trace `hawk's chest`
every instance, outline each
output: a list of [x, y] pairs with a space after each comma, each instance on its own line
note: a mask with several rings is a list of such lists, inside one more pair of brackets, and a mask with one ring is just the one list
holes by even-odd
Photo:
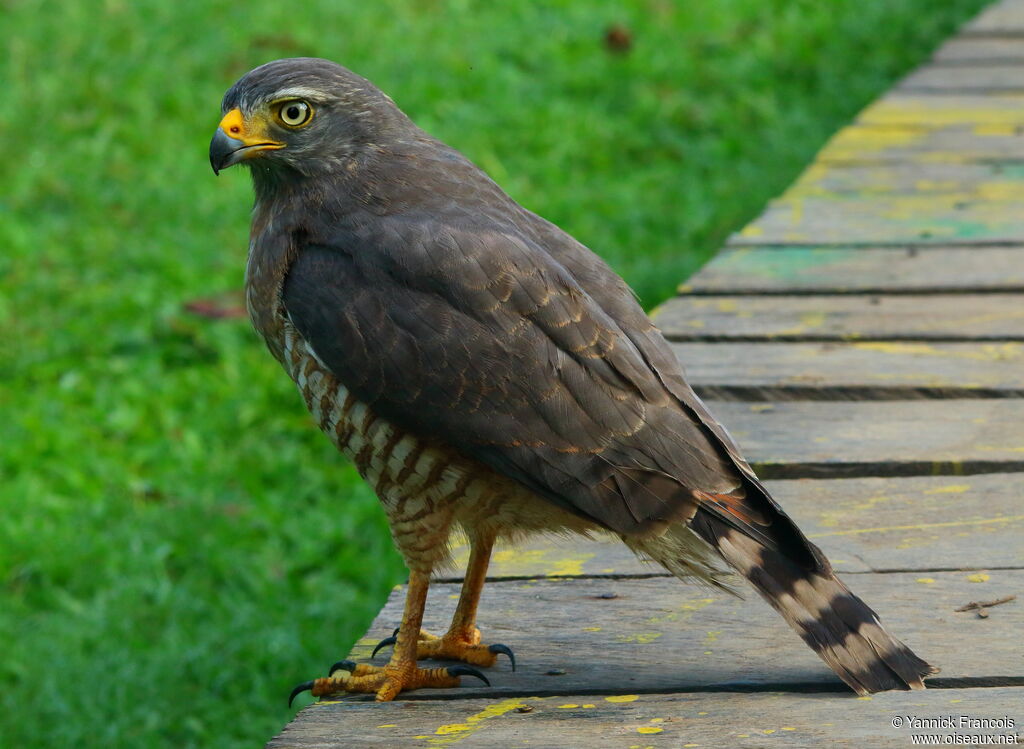
[[295, 382], [316, 422], [338, 447], [353, 460], [362, 475], [381, 492], [387, 483], [401, 474], [405, 459], [414, 452], [413, 440], [392, 425], [376, 417], [370, 408], [358, 401], [315, 355], [288, 318], [282, 297], [285, 278], [294, 255], [293, 240], [286, 221], [270, 207], [258, 206], [254, 214], [246, 274], [246, 303], [251, 321], [271, 352]]

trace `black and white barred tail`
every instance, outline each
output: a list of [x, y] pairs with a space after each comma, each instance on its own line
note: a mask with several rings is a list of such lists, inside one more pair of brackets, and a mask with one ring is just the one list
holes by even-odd
[[[713, 573], [712, 549], [733, 568], [749, 581], [758, 592], [849, 687], [860, 695], [895, 689], [924, 689], [923, 677], [939, 672], [884, 629], [874, 611], [835, 576], [823, 554], [797, 531], [783, 543], [771, 548], [745, 534], [723, 519], [699, 508], [688, 526], [671, 527], [661, 538], [638, 542], [626, 541], [634, 550], [653, 559], [681, 578], [696, 578], [729, 590], [720, 574]], [[695, 544], [700, 544], [695, 535], [711, 547], [706, 554], [696, 554]], [[786, 525], [795, 530], [790, 520], [780, 513]]]

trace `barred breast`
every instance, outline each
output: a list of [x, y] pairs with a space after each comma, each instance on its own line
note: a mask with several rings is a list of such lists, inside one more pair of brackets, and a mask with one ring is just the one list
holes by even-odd
[[460, 525], [468, 535], [478, 530], [508, 536], [540, 531], [572, 531], [590, 534], [598, 528], [542, 499], [519, 484], [452, 450], [407, 432], [375, 414], [372, 409], [355, 398], [330, 372], [297, 330], [286, 320], [283, 326], [283, 364], [298, 387], [313, 418], [341, 452], [350, 458], [380, 499], [388, 516], [394, 543], [411, 569], [430, 569], [447, 561], [452, 523]]

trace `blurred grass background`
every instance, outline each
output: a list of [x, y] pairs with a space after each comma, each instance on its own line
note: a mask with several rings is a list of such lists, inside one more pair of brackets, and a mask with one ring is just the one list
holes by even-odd
[[238, 290], [243, 280], [250, 189], [242, 169], [214, 179], [205, 157], [224, 90], [247, 69], [273, 58], [308, 54], [336, 59], [377, 82], [423, 127], [469, 154], [515, 197], [605, 255], [652, 307], [795, 176], [827, 137], [983, 5], [982, 0], [726, 0], [540, 3], [433, 0], [167, 3], [161, 0], [57, 2], [9, 0], [1, 4], [3, 105], [0, 114], [0, 501], [0, 744], [6, 747], [258, 746], [287, 721], [286, 692], [345, 654], [403, 573], [374, 498], [313, 426], [292, 386], [242, 319], [212, 319], [186, 311], [187, 302]]

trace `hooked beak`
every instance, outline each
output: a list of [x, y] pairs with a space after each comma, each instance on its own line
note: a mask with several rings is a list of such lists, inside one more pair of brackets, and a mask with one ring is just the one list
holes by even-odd
[[282, 149], [284, 144], [271, 139], [262, 132], [258, 122], [252, 133], [247, 133], [245, 120], [240, 110], [236, 108], [228, 112], [222, 120], [210, 143], [210, 162], [215, 174], [263, 151]]

